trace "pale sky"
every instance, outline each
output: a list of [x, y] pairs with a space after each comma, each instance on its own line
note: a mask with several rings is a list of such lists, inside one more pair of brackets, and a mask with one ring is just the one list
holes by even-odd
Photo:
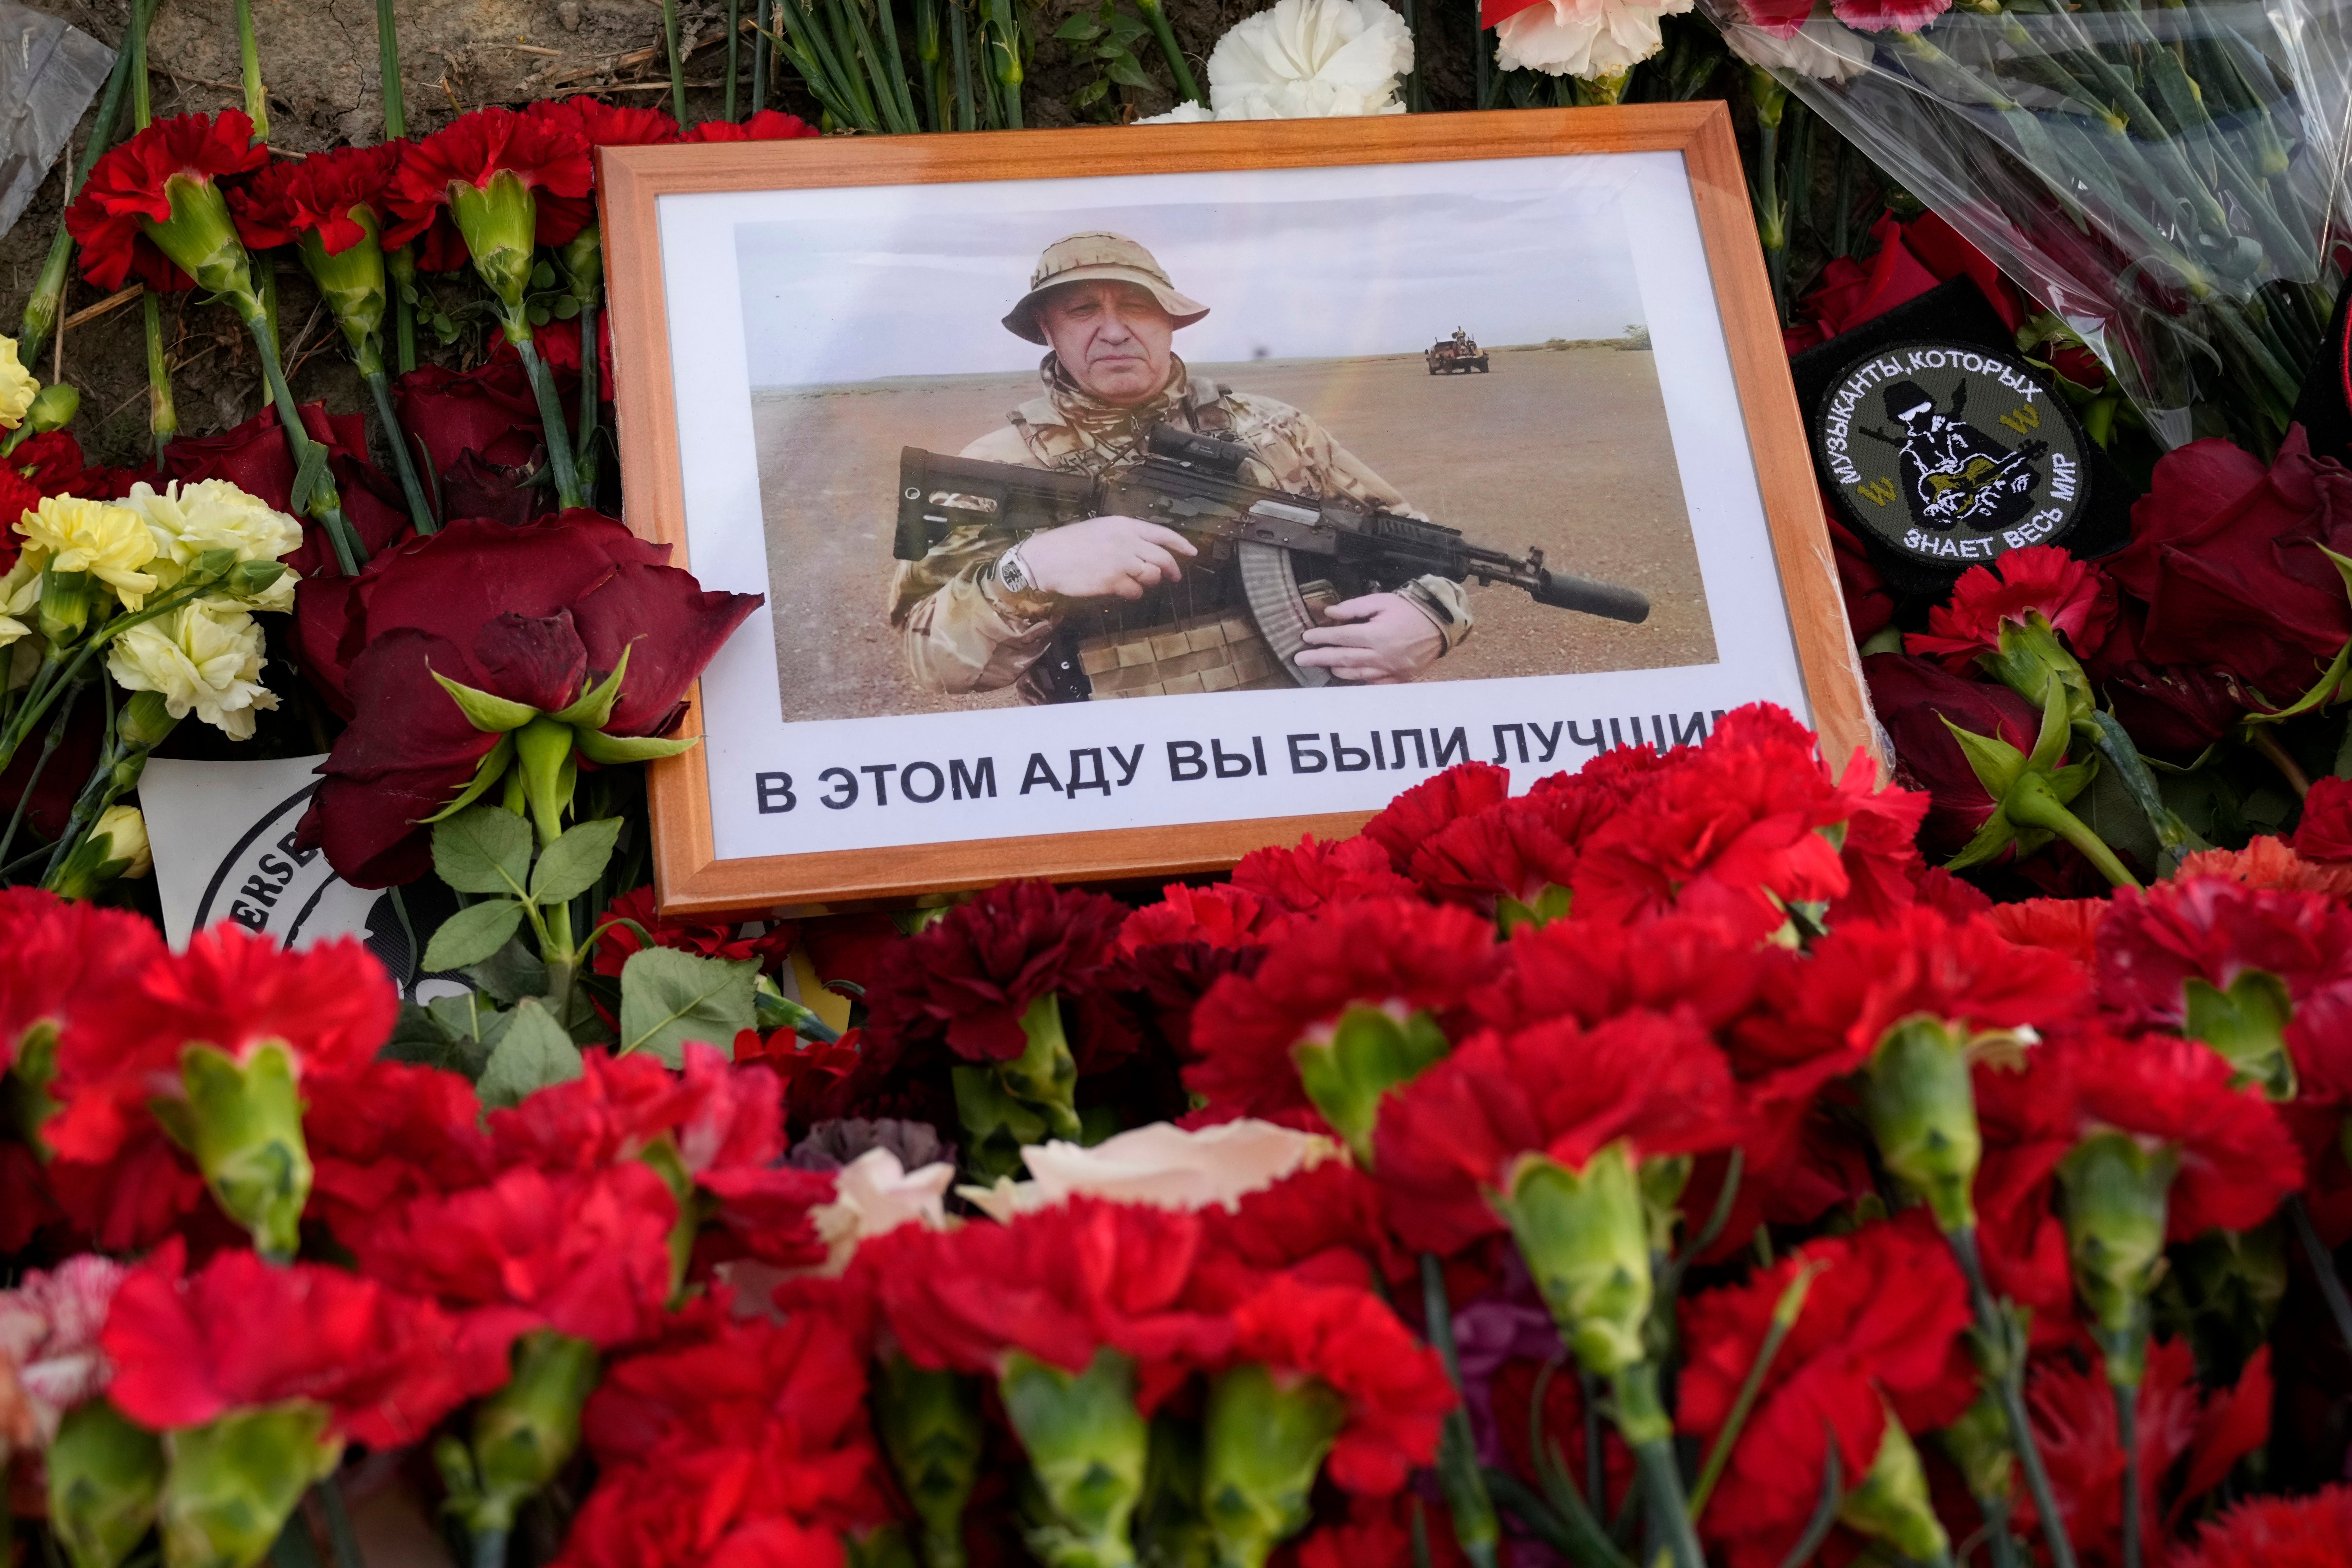
[[[1040, 249], [1068, 232], [1101, 228], [1129, 235], [1152, 251], [1181, 290], [1212, 308], [1208, 318], [1177, 333], [1177, 353], [1195, 363], [1417, 352], [1459, 325], [1490, 344], [1617, 336], [1645, 318], [1616, 195], [1590, 182], [1546, 187], [1524, 174], [1444, 195], [1388, 194], [1378, 168], [1268, 171], [1108, 180], [1069, 180], [867, 189], [856, 221], [844, 221], [841, 192], [806, 193], [826, 209], [803, 218], [741, 223], [735, 230], [751, 378], [753, 386], [826, 385], [883, 377], [1028, 371], [1044, 353], [999, 324], [1024, 291]], [[1099, 184], [1104, 205], [1087, 205], [1083, 189]], [[1169, 200], [1139, 205], [1142, 188]]]

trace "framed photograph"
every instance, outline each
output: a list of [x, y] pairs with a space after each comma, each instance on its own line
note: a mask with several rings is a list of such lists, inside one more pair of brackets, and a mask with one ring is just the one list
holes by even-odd
[[603, 195], [627, 520], [712, 587], [766, 596], [702, 678], [693, 714], [704, 744], [652, 770], [657, 892], [668, 913], [809, 912], [1032, 876], [1085, 880], [1175, 876], [1227, 867], [1255, 847], [1350, 832], [1402, 789], [1465, 758], [1504, 763], [1520, 786], [1622, 745], [1694, 742], [1727, 709], [1769, 700], [1812, 723], [1837, 762], [1873, 735], [1728, 118], [1719, 103], [603, 150]]

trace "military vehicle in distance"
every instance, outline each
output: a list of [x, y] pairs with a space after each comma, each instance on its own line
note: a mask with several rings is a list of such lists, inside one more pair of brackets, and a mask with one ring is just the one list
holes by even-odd
[[1441, 339], [1423, 354], [1431, 375], [1472, 372], [1485, 373], [1490, 370], [1488, 355], [1463, 329], [1457, 328], [1450, 338]]

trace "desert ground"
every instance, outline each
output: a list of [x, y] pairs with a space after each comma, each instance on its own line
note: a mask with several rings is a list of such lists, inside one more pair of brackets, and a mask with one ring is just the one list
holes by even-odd
[[[1540, 544], [1551, 567], [1637, 587], [1653, 601], [1650, 620], [1637, 626], [1540, 607], [1515, 588], [1473, 586], [1474, 634], [1421, 679], [1460, 680], [1712, 663], [1715, 645], [1654, 366], [1648, 351], [1583, 347], [1493, 351], [1490, 374], [1429, 376], [1419, 355], [1192, 366], [1193, 372], [1307, 410], [1431, 518], [1514, 554]], [[869, 383], [848, 388], [754, 392], [753, 404], [786, 721], [953, 710], [1017, 703], [1011, 690], [958, 698], [919, 690], [906, 673], [886, 618], [898, 454], [907, 444], [951, 454], [1003, 422], [1006, 411], [1038, 393], [1034, 376], [964, 376]]]

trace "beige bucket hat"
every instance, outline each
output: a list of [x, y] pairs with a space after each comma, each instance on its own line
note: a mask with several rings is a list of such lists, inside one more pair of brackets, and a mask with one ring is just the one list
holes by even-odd
[[1164, 269], [1142, 245], [1117, 233], [1096, 231], [1069, 235], [1049, 245], [1041, 255], [1027, 292], [1003, 320], [1005, 328], [1023, 339], [1043, 346], [1048, 340], [1035, 320], [1034, 308], [1046, 291], [1061, 285], [1100, 279], [1129, 282], [1147, 289], [1180, 328], [1192, 324], [1206, 316], [1210, 309], [1176, 290]]

